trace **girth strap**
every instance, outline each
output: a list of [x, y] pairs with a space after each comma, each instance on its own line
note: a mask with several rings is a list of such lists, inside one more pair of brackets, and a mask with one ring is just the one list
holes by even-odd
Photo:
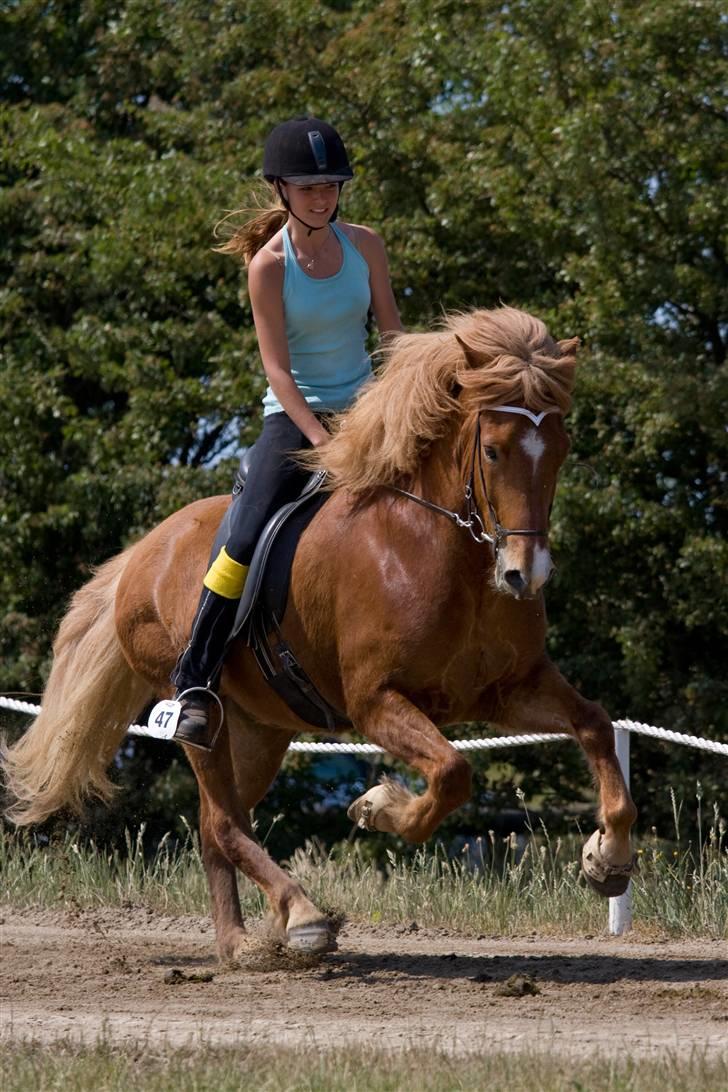
[[351, 721], [322, 696], [308, 675], [297, 661], [292, 650], [283, 637], [276, 618], [271, 619], [276, 632], [277, 641], [271, 646], [266, 630], [266, 621], [259, 612], [253, 618], [249, 638], [249, 643], [262, 674], [269, 686], [281, 697], [291, 710], [305, 722], [333, 733], [338, 729], [353, 727]]

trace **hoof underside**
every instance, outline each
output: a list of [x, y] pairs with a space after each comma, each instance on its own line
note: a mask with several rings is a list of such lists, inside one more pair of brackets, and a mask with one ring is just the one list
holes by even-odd
[[382, 777], [379, 784], [370, 789], [351, 804], [347, 811], [347, 816], [363, 830], [394, 833], [399, 831], [398, 816], [400, 820], [413, 798], [410, 792], [402, 785], [389, 777]]
[[290, 950], [306, 954], [321, 954], [328, 952], [335, 951], [337, 947], [336, 939], [330, 927], [324, 924], [313, 924], [292, 927], [287, 932], [287, 943]]
[[582, 870], [591, 887], [601, 896], [609, 898], [619, 896], [625, 892], [632, 876], [636, 869], [636, 858], [634, 857], [625, 865], [613, 865], [608, 862], [601, 851], [601, 833], [597, 830], [584, 845], [582, 853]]

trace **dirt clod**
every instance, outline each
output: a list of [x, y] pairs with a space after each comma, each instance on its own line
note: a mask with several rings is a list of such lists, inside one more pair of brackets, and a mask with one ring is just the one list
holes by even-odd
[[165, 984], [172, 985], [183, 983], [204, 983], [213, 981], [214, 977], [213, 972], [185, 972], [178, 968], [173, 968], [165, 973], [164, 978]]
[[532, 977], [528, 975], [521, 975], [517, 974], [510, 977], [505, 981], [501, 983], [496, 987], [495, 992], [497, 996], [518, 997], [523, 997], [529, 995], [536, 995], [541, 992], [540, 988]]

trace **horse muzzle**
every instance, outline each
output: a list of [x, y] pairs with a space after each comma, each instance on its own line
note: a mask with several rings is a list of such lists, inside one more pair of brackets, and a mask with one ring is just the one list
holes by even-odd
[[548, 581], [554, 570], [549, 551], [547, 547], [529, 545], [523, 557], [514, 557], [513, 554], [520, 554], [521, 550], [511, 550], [508, 546], [499, 553], [496, 566], [495, 581], [498, 590], [519, 600], [532, 599], [536, 597]]

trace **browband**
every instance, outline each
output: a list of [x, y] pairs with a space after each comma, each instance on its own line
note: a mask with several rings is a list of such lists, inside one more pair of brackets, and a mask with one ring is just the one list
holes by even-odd
[[557, 407], [551, 407], [537, 414], [535, 414], [529, 410], [521, 407], [511, 406], [503, 405], [505, 406], [490, 406], [484, 407], [485, 411], [508, 412], [519, 414], [528, 417], [533, 424], [537, 427], [540, 425], [546, 415], [555, 412], [561, 412]]

